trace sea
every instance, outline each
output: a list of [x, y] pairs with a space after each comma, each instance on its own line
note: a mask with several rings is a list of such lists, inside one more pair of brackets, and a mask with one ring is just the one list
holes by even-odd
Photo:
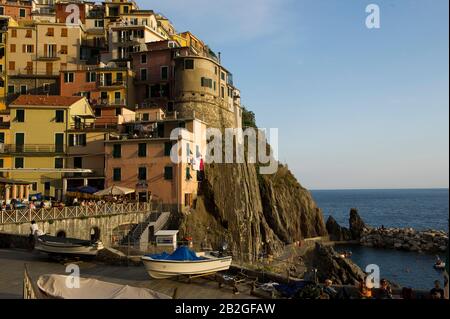
[[[351, 208], [356, 208], [366, 224], [376, 227], [409, 227], [419, 230], [431, 229], [449, 231], [449, 189], [390, 189], [388, 190], [319, 190], [311, 191], [313, 197], [323, 212], [325, 221], [331, 214], [341, 226], [348, 227], [349, 213]], [[356, 246], [337, 246], [336, 250], [351, 250], [353, 254], [350, 258], [364, 270], [369, 265], [374, 264], [379, 266], [381, 277], [386, 278], [402, 286], [428, 290], [432, 288], [434, 280], [440, 280], [443, 284], [443, 273], [432, 268], [436, 259], [435, 255], [379, 249]], [[446, 256], [440, 256], [443, 260]]]

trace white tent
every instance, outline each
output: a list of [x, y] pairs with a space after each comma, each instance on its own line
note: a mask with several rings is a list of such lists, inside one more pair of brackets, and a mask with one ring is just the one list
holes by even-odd
[[130, 194], [135, 193], [135, 190], [129, 188], [116, 186], [112, 186], [108, 188], [95, 193], [94, 195], [99, 196], [118, 195], [126, 195]]

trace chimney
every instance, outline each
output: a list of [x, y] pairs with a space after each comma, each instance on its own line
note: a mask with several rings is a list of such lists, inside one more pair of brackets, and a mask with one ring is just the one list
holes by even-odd
[[218, 52], [218, 59], [220, 65], [221, 62], [221, 52]]

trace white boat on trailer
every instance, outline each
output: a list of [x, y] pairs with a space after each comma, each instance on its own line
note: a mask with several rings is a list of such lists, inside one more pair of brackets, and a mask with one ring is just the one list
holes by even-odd
[[212, 274], [222, 271], [226, 271], [230, 268], [232, 260], [232, 256], [221, 257], [213, 253], [196, 253], [190, 250], [186, 247], [180, 247], [171, 255], [167, 254], [155, 255], [148, 255], [141, 257], [147, 272], [153, 279], [164, 279], [179, 276], [189, 276], [190, 278]]
[[101, 241], [95, 241], [83, 240], [71, 238], [63, 238], [46, 235], [36, 237], [35, 246], [36, 250], [50, 254], [59, 255], [91, 256], [96, 256], [100, 250], [105, 249]]

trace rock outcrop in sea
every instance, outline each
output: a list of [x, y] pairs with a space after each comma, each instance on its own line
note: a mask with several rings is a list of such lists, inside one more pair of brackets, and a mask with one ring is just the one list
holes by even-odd
[[429, 253], [442, 253], [447, 251], [448, 244], [449, 240], [448, 233], [443, 231], [433, 230], [418, 231], [411, 228], [379, 228], [367, 226], [359, 215], [356, 209], [351, 209], [349, 223], [350, 228], [348, 229], [339, 225], [331, 215], [327, 221], [327, 230], [332, 241], [357, 241], [363, 246], [379, 248], [393, 249]]

